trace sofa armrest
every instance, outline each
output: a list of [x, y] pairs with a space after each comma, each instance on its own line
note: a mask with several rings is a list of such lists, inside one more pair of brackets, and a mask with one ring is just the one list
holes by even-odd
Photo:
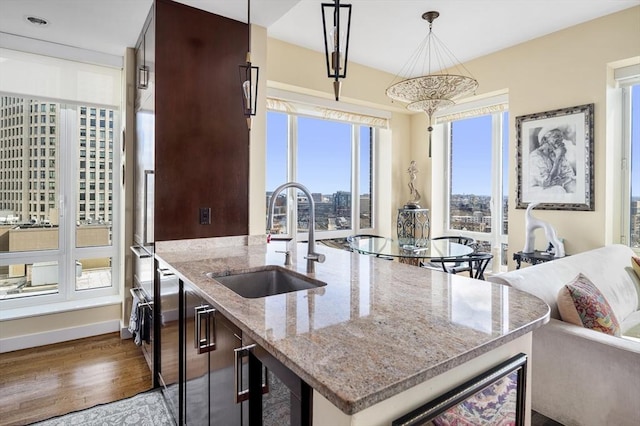
[[563, 322], [552, 318], [549, 323], [533, 331], [532, 372], [532, 405], [533, 409], [567, 426], [574, 425], [603, 425], [607, 424], [626, 425], [640, 424], [640, 411], [637, 404], [640, 398], [640, 343], [623, 339]]

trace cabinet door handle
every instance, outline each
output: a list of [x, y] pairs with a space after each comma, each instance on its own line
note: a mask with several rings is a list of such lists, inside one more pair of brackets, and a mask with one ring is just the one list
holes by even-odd
[[[234, 377], [235, 399], [236, 404], [248, 400], [250, 396], [249, 389], [242, 389], [242, 359], [248, 357], [250, 352], [256, 347], [256, 344], [251, 344], [243, 347], [234, 349]], [[263, 366], [264, 375], [262, 383], [262, 394], [267, 394], [269, 391], [268, 376], [268, 372], [267, 368]]]
[[158, 274], [162, 277], [172, 276], [176, 275], [170, 270], [165, 268], [157, 268], [157, 270]]
[[[216, 349], [215, 316], [216, 310], [207, 305], [203, 305], [194, 308], [195, 312], [195, 319], [194, 326], [195, 324], [194, 337], [194, 346], [197, 350], [198, 354], [200, 354], [212, 351]], [[204, 320], [204, 327], [201, 326]]]

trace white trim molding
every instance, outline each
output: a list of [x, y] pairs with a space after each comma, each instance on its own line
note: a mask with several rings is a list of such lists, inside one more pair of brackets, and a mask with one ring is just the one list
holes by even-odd
[[119, 332], [121, 329], [121, 323], [119, 319], [115, 319], [104, 322], [84, 325], [62, 329], [13, 337], [0, 339], [0, 353], [8, 352], [63, 342], [83, 338], [114, 332]]

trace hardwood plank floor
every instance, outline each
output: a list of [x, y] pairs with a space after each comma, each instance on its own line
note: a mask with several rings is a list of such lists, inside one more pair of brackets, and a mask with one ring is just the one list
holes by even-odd
[[118, 332], [98, 336], [29, 349], [0, 354], [0, 425], [25, 425], [56, 416], [129, 397], [152, 388], [151, 373], [140, 348], [131, 339], [121, 340]]

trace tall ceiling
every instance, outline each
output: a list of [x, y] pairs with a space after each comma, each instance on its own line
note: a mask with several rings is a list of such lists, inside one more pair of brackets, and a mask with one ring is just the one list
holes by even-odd
[[[433, 31], [461, 62], [481, 56], [584, 22], [640, 4], [639, 0], [353, 0], [341, 0], [353, 5], [349, 60], [358, 63], [395, 74], [399, 73], [428, 32], [428, 25], [420, 16], [430, 10], [440, 11], [440, 17], [433, 23]], [[126, 46], [134, 46], [153, 0], [0, 0], [0, 32], [121, 56]], [[251, 4], [251, 22], [266, 27], [270, 37], [318, 51], [323, 51], [321, 0], [253, 0]], [[247, 22], [247, 3], [241, 0], [178, 0], [182, 3], [240, 21]], [[26, 21], [27, 15], [46, 19], [49, 23], [45, 26], [37, 26]], [[0, 47], [3, 39], [6, 34], [0, 34]]]

